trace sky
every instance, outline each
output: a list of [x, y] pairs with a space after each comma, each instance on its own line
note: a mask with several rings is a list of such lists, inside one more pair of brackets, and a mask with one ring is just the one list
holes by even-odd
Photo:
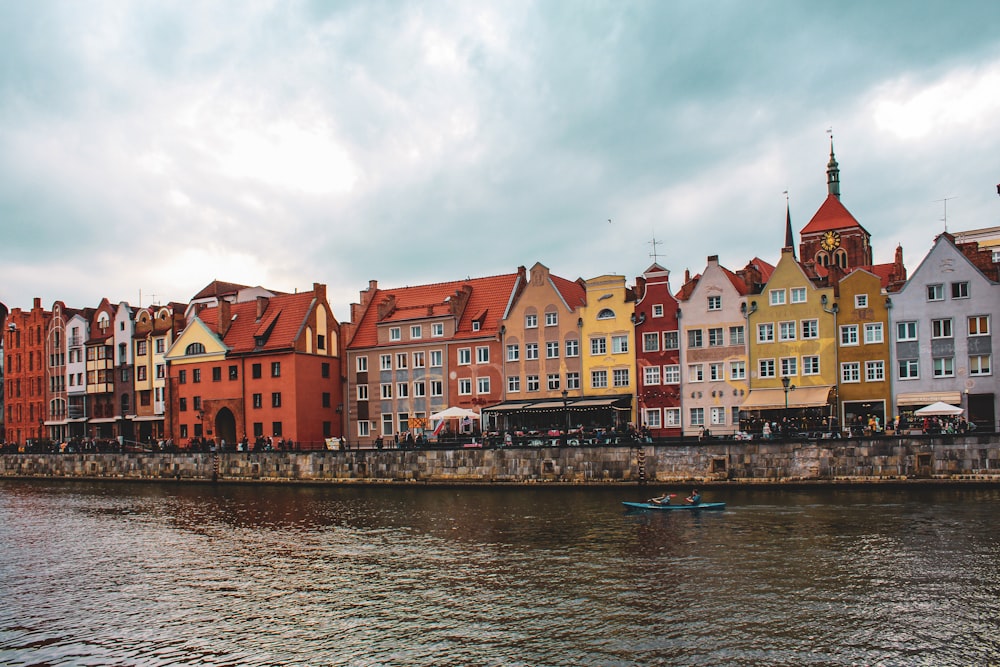
[[656, 0], [647, 2], [429, 0], [425, 2], [251, 0], [0, 2], [0, 301], [13, 308], [64, 301], [68, 307], [96, 307], [104, 297], [138, 306], [188, 299], [214, 279], [290, 292], [325, 283], [335, 315], [343, 322], [371, 279], [388, 288], [508, 273], [540, 262], [568, 280], [618, 273], [631, 282], [656, 260], [670, 271], [674, 290], [712, 254], [734, 271], [756, 256], [775, 264], [783, 244], [787, 200], [796, 237], [824, 200], [832, 128], [844, 205], [871, 234], [876, 262], [889, 262], [898, 243], [911, 273], [939, 233], [1000, 225], [1000, 3], [994, 0], [842, 2]]

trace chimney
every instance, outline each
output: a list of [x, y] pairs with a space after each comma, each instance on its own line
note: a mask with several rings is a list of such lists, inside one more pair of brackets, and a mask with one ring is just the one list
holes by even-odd
[[269, 301], [267, 297], [261, 296], [256, 297], [256, 320], [260, 321], [263, 315], [267, 308]]
[[224, 338], [230, 327], [232, 319], [231, 309], [231, 305], [229, 301], [223, 298], [219, 300], [217, 311], [218, 315], [218, 324], [217, 328], [220, 338]]

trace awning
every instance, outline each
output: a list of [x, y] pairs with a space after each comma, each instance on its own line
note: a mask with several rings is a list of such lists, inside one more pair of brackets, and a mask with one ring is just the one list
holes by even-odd
[[98, 418], [90, 419], [88, 423], [95, 424], [114, 423], [118, 421], [118, 418], [113, 417], [111, 418]]
[[515, 401], [508, 401], [491, 406], [482, 408], [484, 412], [513, 412], [569, 410], [591, 410], [603, 408], [630, 409], [631, 405], [631, 395], [622, 396], [594, 397], [576, 397], [568, 398], [565, 402], [561, 399], [547, 398], [542, 398], [532, 401], [519, 400]]
[[54, 426], [65, 425], [69, 422], [66, 420], [56, 420], [52, 421], [45, 421], [44, 424], [46, 426]]
[[[798, 387], [787, 392], [787, 407], [792, 408], [818, 407], [829, 404], [829, 397], [832, 386], [813, 386], [811, 387]], [[746, 401], [739, 407], [743, 410], [784, 409], [786, 393], [782, 387], [773, 389], [751, 389]]]
[[951, 391], [949, 392], [922, 392], [903, 393], [897, 394], [896, 401], [896, 406], [905, 406], [916, 405], [925, 406], [937, 402], [941, 402], [951, 404], [961, 404], [961, 392], [957, 391]]
[[145, 415], [141, 416], [134, 416], [128, 418], [133, 421], [139, 422], [164, 421], [164, 415]]
[[532, 401], [508, 401], [492, 406], [483, 408], [483, 411], [506, 412], [514, 412], [525, 408], [531, 405]]

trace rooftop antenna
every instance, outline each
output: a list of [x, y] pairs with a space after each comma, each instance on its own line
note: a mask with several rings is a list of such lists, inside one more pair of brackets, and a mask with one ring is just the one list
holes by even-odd
[[652, 252], [648, 255], [653, 258], [654, 263], [658, 263], [658, 254], [656, 250], [657, 246], [662, 244], [664, 242], [655, 240], [655, 234], [651, 240], [646, 243], [652, 246]]
[[958, 197], [956, 196], [950, 196], [935, 201], [935, 203], [939, 202], [943, 202], [943, 216], [940, 220], [944, 222], [944, 230], [947, 234], [948, 229], [947, 222], [947, 202]]

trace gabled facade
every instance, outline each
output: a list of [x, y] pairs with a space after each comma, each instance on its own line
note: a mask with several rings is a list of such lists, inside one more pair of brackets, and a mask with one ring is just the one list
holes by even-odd
[[339, 409], [341, 402], [340, 328], [328, 304], [325, 285], [314, 284], [312, 291], [266, 297], [235, 303], [222, 299], [214, 306], [202, 305], [165, 354], [169, 408], [165, 428], [167, 437], [181, 447], [217, 445], [233, 448], [236, 443], [292, 447], [299, 449], [323, 449], [326, 438], [340, 437]]
[[35, 298], [31, 309], [26, 311], [15, 307], [8, 315], [3, 333], [5, 361], [4, 369], [5, 415], [6, 442], [21, 445], [46, 438], [46, 431], [44, 423], [47, 398], [46, 380], [45, 341], [52, 313], [42, 308], [40, 298]]
[[[345, 325], [347, 432], [348, 441], [371, 445], [377, 437], [390, 440], [433, 429], [430, 414], [455, 406], [477, 411], [500, 401], [504, 391], [504, 374], [501, 319], [512, 299], [516, 282], [523, 272], [482, 278], [384, 290], [373, 280], [360, 295], [360, 302], [351, 305], [351, 323]], [[465, 424], [469, 430], [479, 425]]]
[[585, 396], [605, 399], [606, 404], [598, 407], [611, 410], [613, 419], [611, 423], [618, 431], [637, 424], [636, 406], [633, 399], [636, 390], [635, 329], [633, 322], [635, 299], [634, 293], [627, 286], [623, 275], [604, 275], [586, 280], [584, 284], [586, 292], [585, 303], [580, 309], [582, 354], [583, 392]]
[[893, 395], [897, 413], [912, 424], [914, 411], [937, 400], [964, 408], [969, 421], [989, 430], [997, 429], [997, 416], [1000, 412], [1000, 385], [994, 366], [994, 329], [1000, 301], [1000, 268], [993, 263], [989, 251], [979, 250], [976, 244], [956, 244], [952, 236], [946, 233], [937, 236], [932, 248], [900, 291], [892, 295], [892, 316], [894, 362]]
[[85, 343], [86, 369], [86, 387], [88, 410], [88, 436], [97, 439], [110, 439], [116, 437], [115, 425], [118, 420], [115, 397], [115, 310], [106, 297], [93, 312], [93, 318], [90, 324], [90, 336]]
[[90, 337], [89, 333], [93, 315], [93, 309], [78, 310], [66, 311], [66, 344], [67, 352], [66, 369], [67, 435], [68, 439], [83, 438], [87, 435], [87, 425], [88, 417], [86, 343]]
[[839, 406], [843, 425], [851, 427], [853, 433], [861, 433], [875, 418], [879, 428], [883, 428], [892, 417], [889, 327], [889, 299], [883, 289], [880, 278], [866, 270], [858, 269], [841, 279], [839, 286], [838, 343], [839, 365]]
[[116, 436], [120, 436], [126, 441], [134, 441], [133, 422], [135, 411], [132, 339], [134, 332], [134, 310], [127, 302], [120, 302], [114, 308], [115, 315], [114, 328], [115, 367], [114, 378], [114, 402], [116, 414]]
[[184, 327], [184, 304], [171, 303], [163, 306], [152, 306], [140, 309], [135, 317], [135, 329], [132, 342], [134, 365], [135, 414], [133, 420], [133, 429], [137, 440], [143, 444], [165, 439], [166, 379], [166, 351]]
[[655, 262], [635, 281], [635, 326], [637, 381], [637, 398], [640, 428], [654, 438], [679, 436], [681, 432], [681, 375], [678, 319], [680, 310], [678, 301], [672, 293], [669, 280], [669, 271]]
[[65, 442], [69, 431], [68, 425], [67, 360], [68, 340], [67, 325], [73, 314], [60, 300], [53, 304], [51, 311], [52, 315], [47, 332], [46, 340], [47, 398], [45, 429], [47, 437], [57, 442]]

